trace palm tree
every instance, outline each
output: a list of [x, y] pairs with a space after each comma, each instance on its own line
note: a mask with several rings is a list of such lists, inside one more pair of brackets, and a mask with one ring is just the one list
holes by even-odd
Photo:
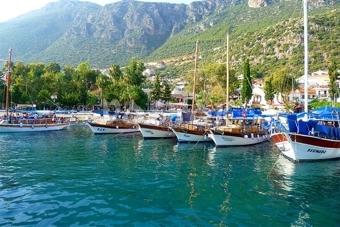
[[102, 74], [100, 74], [96, 79], [96, 85], [100, 90], [101, 104], [101, 108], [104, 109], [103, 107], [104, 105], [103, 97], [104, 97], [103, 91], [104, 89], [108, 84], [108, 77]]

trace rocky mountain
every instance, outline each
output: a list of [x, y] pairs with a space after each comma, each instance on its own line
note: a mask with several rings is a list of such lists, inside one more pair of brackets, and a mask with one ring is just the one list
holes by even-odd
[[[160, 60], [167, 57], [176, 57], [193, 53], [192, 45], [198, 38], [206, 42], [206, 48], [213, 49], [223, 44], [226, 29], [234, 28], [235, 34], [254, 29], [263, 29], [281, 20], [279, 16], [270, 14], [276, 11], [289, 11], [289, 7], [280, 8], [282, 3], [277, 0], [250, 0], [246, 2], [239, 0], [212, 0], [194, 1], [188, 5], [184, 4], [157, 3], [126, 0], [102, 6], [87, 2], [68, 0], [61, 0], [48, 4], [42, 8], [8, 21], [0, 23], [0, 58], [6, 59], [8, 47], [13, 49], [14, 61], [33, 62], [57, 62], [61, 65], [76, 65], [83, 61], [89, 61], [91, 66], [103, 68], [114, 64], [125, 65], [133, 56], [143, 60]], [[326, 0], [311, 0], [310, 7], [315, 7], [326, 6], [339, 3]], [[292, 1], [287, 3], [296, 6], [302, 4]], [[266, 18], [274, 18], [274, 15], [276, 19], [264, 22]], [[264, 12], [263, 8], [268, 8], [269, 15]], [[265, 23], [259, 27], [259, 23]]]

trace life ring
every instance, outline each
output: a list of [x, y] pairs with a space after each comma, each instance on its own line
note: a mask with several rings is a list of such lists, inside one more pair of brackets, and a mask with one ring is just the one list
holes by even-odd
[[244, 111], [242, 111], [242, 117], [245, 118], [246, 116], [246, 112]]

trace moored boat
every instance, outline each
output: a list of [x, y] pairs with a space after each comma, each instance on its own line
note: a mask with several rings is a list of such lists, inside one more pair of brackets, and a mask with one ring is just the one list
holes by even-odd
[[[11, 78], [11, 61], [12, 51], [10, 48], [9, 52], [9, 56], [8, 67], [6, 74], [6, 108], [5, 113], [0, 121], [0, 133], [21, 132], [37, 132], [54, 131], [61, 130], [69, 126], [69, 122], [61, 118], [57, 118], [54, 114], [51, 118], [50, 115], [43, 116], [39, 116], [37, 110], [34, 114], [32, 113], [28, 114], [24, 111], [12, 113], [9, 112], [9, 90]], [[39, 112], [42, 113], [50, 113], [50, 111]]]
[[202, 125], [186, 124], [182, 124], [182, 125], [175, 127], [171, 127], [171, 129], [175, 134], [178, 140], [178, 142], [212, 142], [212, 139], [208, 136], [209, 132], [209, 131], [206, 126]]
[[33, 132], [54, 131], [61, 130], [69, 126], [69, 122], [64, 122], [59, 119], [54, 120], [53, 118], [37, 118], [27, 119], [20, 117], [15, 117], [17, 118], [4, 119], [0, 120], [0, 133], [22, 132]]
[[179, 124], [174, 124], [174, 125], [170, 127], [176, 136], [179, 142], [212, 142], [212, 138], [208, 137], [210, 127], [214, 126], [213, 125], [213, 124], [208, 122], [207, 118], [194, 119], [194, 113], [188, 113], [182, 112], [182, 122]]
[[339, 125], [340, 121], [338, 113], [332, 116], [334, 117], [328, 118], [319, 117], [312, 119], [298, 119], [298, 114], [290, 114], [288, 117], [288, 130], [279, 122], [274, 122], [271, 131], [271, 138], [274, 143], [280, 150], [284, 156], [294, 162], [327, 160], [332, 159], [340, 159], [340, 130]]
[[237, 146], [252, 145], [268, 141], [269, 137], [268, 129], [264, 128], [264, 124], [263, 119], [254, 117], [250, 118], [244, 117], [238, 118], [230, 118], [229, 121], [234, 123], [228, 125], [216, 127], [210, 130], [209, 137], [214, 141], [216, 146]]
[[174, 133], [169, 127], [169, 123], [167, 122], [161, 122], [157, 120], [155, 120], [152, 124], [150, 121], [146, 123], [138, 123], [140, 132], [141, 132], [144, 139], [153, 139], [170, 138], [174, 138], [176, 137]]
[[[328, 113], [320, 112], [316, 113], [313, 120], [311, 119], [308, 113], [308, 99], [305, 98], [304, 103], [304, 117], [299, 120], [297, 114], [290, 114], [286, 116], [288, 125], [288, 129], [281, 124], [281, 122], [273, 121], [271, 131], [271, 138], [274, 143], [280, 150], [285, 157], [294, 162], [327, 160], [340, 158], [340, 139], [339, 116], [339, 111], [329, 111]], [[304, 98], [308, 96], [308, 38], [304, 39], [304, 75], [305, 79], [304, 90]], [[307, 1], [305, 0], [303, 6], [304, 16], [304, 37], [308, 37], [307, 8]]]
[[113, 119], [109, 120], [105, 120], [104, 122], [97, 121], [89, 122], [86, 123], [94, 134], [117, 134], [134, 133], [139, 132], [138, 126], [135, 122], [130, 122], [124, 119]]
[[195, 112], [194, 112], [196, 100], [196, 92], [197, 62], [199, 57], [198, 54], [199, 44], [197, 40], [196, 44], [195, 59], [195, 64], [193, 80], [193, 90], [192, 109], [191, 113], [182, 112], [182, 120], [181, 124], [177, 125], [174, 125], [170, 128], [176, 136], [179, 142], [212, 142], [212, 139], [207, 136], [208, 132], [207, 128], [209, 128], [207, 124], [206, 125], [204, 121], [200, 121], [199, 119], [195, 119]]
[[252, 145], [260, 143], [267, 141], [269, 137], [268, 130], [264, 128], [264, 119], [258, 116], [262, 114], [258, 109], [252, 108], [247, 109], [239, 108], [229, 108], [229, 34], [227, 34], [227, 44], [226, 75], [226, 110], [228, 110], [225, 114], [225, 121], [223, 125], [214, 127], [210, 131], [209, 136], [214, 142], [217, 147], [222, 146], [237, 146]]

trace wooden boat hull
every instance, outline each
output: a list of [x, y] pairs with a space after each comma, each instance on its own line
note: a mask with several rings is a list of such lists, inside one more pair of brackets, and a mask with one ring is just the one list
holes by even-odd
[[279, 148], [283, 155], [294, 162], [309, 161], [327, 160], [340, 158], [340, 141], [331, 139], [322, 138], [310, 135], [306, 135], [294, 133], [284, 132], [280, 132], [271, 134], [271, 138], [275, 145]]
[[139, 130], [141, 133], [144, 139], [152, 139], [171, 138], [175, 138], [176, 136], [172, 130], [167, 126], [162, 126], [147, 124], [139, 123]]
[[86, 123], [94, 134], [117, 134], [134, 133], [139, 132], [138, 126], [135, 124], [122, 122], [118, 121], [120, 122], [113, 122], [109, 124], [101, 124], [97, 123], [89, 122]]
[[216, 146], [238, 146], [253, 145], [268, 141], [269, 137], [270, 136], [266, 133], [252, 133], [246, 134], [230, 132], [224, 132], [217, 130], [210, 130], [210, 132], [209, 136], [214, 142]]

